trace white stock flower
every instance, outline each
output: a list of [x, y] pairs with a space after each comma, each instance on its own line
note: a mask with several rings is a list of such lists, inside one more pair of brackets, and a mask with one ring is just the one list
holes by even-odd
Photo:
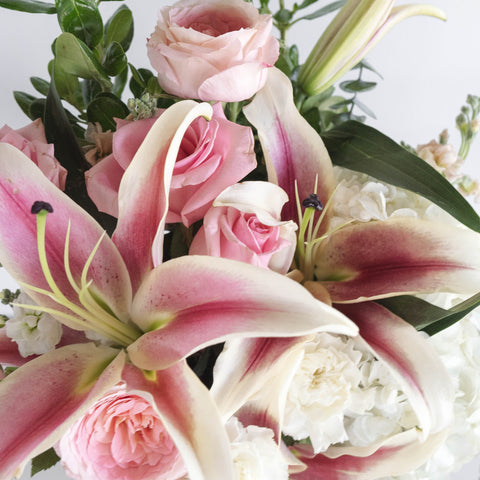
[[[13, 317], [6, 322], [6, 335], [17, 343], [20, 354], [24, 357], [36, 354], [37, 355], [46, 353], [54, 349], [56, 344], [60, 341], [62, 334], [62, 327], [60, 323], [48, 314], [41, 312], [17, 306], [13, 306]], [[21, 293], [15, 303], [22, 304], [33, 305], [34, 303], [25, 293]]]
[[244, 427], [234, 416], [228, 421], [226, 426], [230, 441], [234, 465], [235, 476], [235, 480], [288, 480], [288, 462], [282, 455], [280, 450], [275, 440], [273, 431], [267, 428], [263, 428], [252, 425]]

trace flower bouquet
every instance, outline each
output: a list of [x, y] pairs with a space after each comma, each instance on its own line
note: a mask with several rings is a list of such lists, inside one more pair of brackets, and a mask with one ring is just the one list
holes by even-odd
[[[379, 75], [364, 57], [393, 25], [414, 14], [444, 18], [443, 12], [429, 5], [395, 6], [387, 0], [305, 1], [288, 6], [264, 0], [258, 5], [241, 0], [183, 0], [160, 10], [147, 45], [151, 68], [138, 67], [127, 55], [133, 36], [133, 13], [124, 3], [104, 22], [101, 1], [87, 0], [0, 0], [0, 6], [29, 13], [56, 15], [61, 32], [52, 45], [49, 79], [30, 78], [36, 94], [15, 91], [16, 101], [32, 122], [19, 130], [4, 126], [0, 131], [0, 262], [20, 288], [2, 291], [2, 301], [13, 309], [0, 324], [0, 480], [19, 477], [30, 460], [32, 476], [60, 461], [69, 477], [81, 480], [201, 480], [432, 479], [457, 467], [479, 453], [479, 324], [474, 311], [480, 304], [480, 218], [464, 196], [478, 194], [477, 182], [462, 173], [462, 166], [479, 125], [480, 99], [470, 94], [456, 121], [463, 141], [457, 152], [446, 136], [416, 148], [399, 144], [363, 122], [373, 112], [358, 98], [377, 84], [368, 78]], [[297, 46], [288, 44], [286, 33], [294, 23], [313, 21], [330, 13], [333, 18], [301, 65]]]

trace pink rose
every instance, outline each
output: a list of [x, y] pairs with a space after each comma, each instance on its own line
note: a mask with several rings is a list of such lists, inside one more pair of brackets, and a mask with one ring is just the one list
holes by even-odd
[[40, 119], [37, 119], [23, 128], [15, 130], [5, 124], [0, 130], [0, 142], [8, 143], [21, 151], [35, 163], [50, 181], [64, 191], [67, 172], [54, 157], [54, 148], [53, 144], [48, 144], [46, 138], [44, 128]]
[[56, 449], [68, 474], [77, 480], [174, 480], [183, 476], [186, 472], [183, 462], [176, 447], [149, 402], [139, 395], [127, 394], [120, 386], [115, 392], [100, 399], [70, 428], [57, 445]]
[[248, 99], [264, 86], [266, 78], [266, 69], [275, 63], [279, 55], [278, 41], [271, 35], [272, 19], [270, 15], [260, 15], [254, 6], [242, 0], [185, 0], [160, 10], [159, 17], [155, 31], [147, 43], [148, 55], [153, 68], [157, 71], [159, 84], [165, 91], [183, 98], [232, 102]]
[[217, 197], [212, 207], [205, 216], [203, 225], [193, 240], [189, 253], [234, 259], [284, 274], [288, 271], [292, 261], [296, 243], [295, 231], [298, 226], [292, 221], [280, 221], [281, 209], [288, 199], [286, 193], [279, 187], [271, 182], [246, 182], [229, 187]]
[[[196, 119], [187, 130], [182, 142], [173, 173], [169, 199], [168, 223], [182, 222], [187, 226], [202, 218], [218, 194], [227, 187], [239, 181], [256, 167], [253, 133], [249, 127], [241, 126], [227, 120], [224, 114], [220, 102], [213, 107], [214, 113], [210, 123], [203, 118]], [[101, 211], [118, 216], [117, 198], [119, 185], [124, 171], [130, 163], [156, 118], [134, 121], [117, 121], [118, 128], [113, 137], [113, 153], [86, 172], [87, 188], [90, 196]]]

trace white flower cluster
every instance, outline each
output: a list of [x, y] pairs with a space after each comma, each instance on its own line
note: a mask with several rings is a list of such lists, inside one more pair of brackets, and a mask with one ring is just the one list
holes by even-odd
[[[53, 350], [56, 344], [60, 341], [62, 334], [62, 327], [60, 323], [48, 314], [30, 309], [17, 306], [13, 306], [13, 317], [8, 320], [5, 327], [7, 336], [17, 343], [20, 354], [24, 357], [43, 354]], [[16, 301], [17, 304], [34, 305], [33, 300], [22, 292]]]
[[468, 316], [447, 329], [433, 336], [430, 340], [450, 374], [455, 386], [454, 418], [449, 435], [444, 443], [424, 465], [415, 471], [395, 478], [399, 480], [448, 480], [451, 473], [458, 469], [479, 454], [480, 450], [480, 314], [474, 312]]
[[359, 345], [357, 339], [320, 332], [313, 341], [306, 344], [304, 358], [293, 378], [288, 394], [282, 431], [296, 440], [309, 438], [315, 453], [325, 451], [329, 446], [339, 443], [348, 443], [355, 446], [366, 446], [415, 425], [417, 420], [409, 405], [386, 366], [375, 358], [372, 353]]
[[356, 172], [340, 167], [334, 167], [334, 172], [338, 184], [332, 204], [333, 216], [331, 223], [332, 229], [340, 226], [353, 219], [358, 221], [365, 222], [373, 220], [385, 220], [391, 217], [406, 216], [441, 221], [445, 223], [458, 224], [456, 220], [430, 201], [414, 193], [382, 182], [365, 174]]

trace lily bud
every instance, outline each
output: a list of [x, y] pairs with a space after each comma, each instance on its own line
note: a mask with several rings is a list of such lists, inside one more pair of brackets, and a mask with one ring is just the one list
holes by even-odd
[[319, 39], [299, 73], [299, 84], [308, 95], [315, 95], [325, 90], [363, 59], [367, 54], [385, 34], [389, 30], [403, 19], [417, 15], [424, 15], [446, 20], [444, 12], [433, 6], [416, 4], [393, 7], [393, 0], [349, 0], [336, 16]]

